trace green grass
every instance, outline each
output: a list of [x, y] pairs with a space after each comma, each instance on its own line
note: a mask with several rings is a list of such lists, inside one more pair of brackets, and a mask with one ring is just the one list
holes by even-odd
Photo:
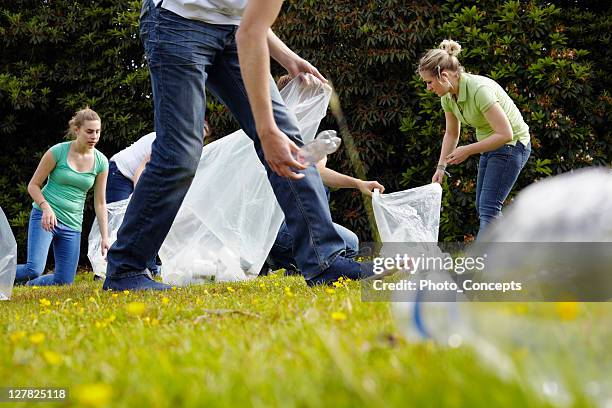
[[100, 282], [89, 282], [90, 275], [81, 275], [77, 283], [69, 287], [34, 288], [16, 287], [10, 301], [0, 303], [2, 314], [0, 327], [5, 335], [0, 342], [0, 386], [27, 387], [68, 387], [70, 395], [69, 402], [57, 405], [126, 406], [257, 406], [315, 407], [328, 406], [355, 407], [361, 406], [492, 407], [546, 406], [530, 389], [515, 382], [505, 382], [480, 364], [469, 348], [447, 349], [430, 343], [412, 344], [404, 340], [387, 303], [361, 303], [359, 285], [353, 281], [335, 288], [307, 288], [302, 278], [275, 275], [247, 282], [221, 283], [177, 289], [166, 293], [110, 293], [102, 291]]

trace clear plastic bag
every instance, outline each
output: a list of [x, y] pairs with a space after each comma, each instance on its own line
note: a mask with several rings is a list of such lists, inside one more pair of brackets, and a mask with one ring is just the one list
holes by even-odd
[[[106, 271], [107, 261], [102, 257], [101, 248], [101, 237], [97, 217], [94, 221], [88, 237], [88, 250], [87, 255], [93, 269], [95, 275], [102, 277], [106, 277]], [[129, 199], [124, 200], [107, 204], [108, 222], [109, 245], [112, 245], [116, 240], [118, 230], [123, 220], [129, 201]]]
[[[205, 146], [195, 178], [160, 251], [163, 266], [161, 274], [163, 281], [175, 285], [183, 285], [213, 281], [234, 281], [252, 278], [257, 276], [273, 244], [284, 217], [269, 183], [265, 169], [256, 155], [253, 143], [243, 131], [240, 130]], [[321, 119], [325, 116], [332, 90], [318, 81], [309, 81], [310, 85], [299, 76], [290, 82], [281, 92], [286, 104], [297, 118], [304, 142], [313, 140]]]
[[0, 300], [8, 300], [11, 296], [16, 273], [17, 257], [17, 245], [13, 234], [7, 219], [1, 207], [0, 209]]
[[403, 242], [407, 243], [424, 242], [437, 242], [439, 226], [442, 189], [438, 183], [433, 183], [424, 186], [384, 195], [375, 190], [372, 202], [376, 221], [380, 237], [383, 242]]

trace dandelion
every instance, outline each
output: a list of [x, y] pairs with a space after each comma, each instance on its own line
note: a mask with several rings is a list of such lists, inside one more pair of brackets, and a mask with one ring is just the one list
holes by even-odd
[[117, 293], [113, 293], [112, 296], [113, 298], [117, 298], [119, 295]]
[[94, 297], [89, 297], [89, 302], [93, 303], [97, 302], [96, 301]]
[[43, 357], [46, 362], [51, 365], [58, 365], [62, 363], [63, 359], [63, 357], [59, 354], [53, 351], [43, 351]]
[[341, 281], [339, 280], [334, 282], [333, 281], [333, 286], [337, 288], [341, 287], [343, 286]]
[[24, 331], [17, 331], [12, 333], [11, 333], [9, 337], [11, 342], [16, 343], [20, 341], [25, 338], [27, 333]]
[[57, 306], [61, 305], [61, 302], [60, 301], [56, 301], [55, 304]]
[[259, 286], [261, 289], [265, 289], [266, 287], [266, 286], [262, 281], [259, 285]]
[[171, 290], [176, 291], [177, 290], [177, 286], [173, 286], [172, 285]]
[[133, 315], [141, 315], [145, 312], [146, 308], [145, 304], [141, 302], [132, 302], [125, 306], [128, 313], [128, 314]]
[[236, 291], [231, 287], [227, 286], [229, 287], [226, 288], [229, 293], [232, 293]]
[[293, 297], [294, 295], [294, 293], [292, 292], [290, 287], [285, 287], [285, 295], [289, 297]]
[[335, 289], [331, 288], [325, 288], [325, 292], [329, 294], [333, 294], [335, 293]]
[[567, 321], [576, 319], [579, 311], [579, 307], [578, 303], [574, 302], [560, 302], [556, 304], [556, 309], [557, 313], [561, 320]]
[[336, 321], [343, 321], [347, 319], [347, 315], [345, 313], [341, 312], [334, 312], [331, 314], [331, 318]]
[[47, 307], [51, 305], [51, 303], [48, 299], [44, 298], [43, 298], [39, 300], [40, 305], [43, 307]]
[[96, 383], [92, 384], [85, 384], [77, 385], [74, 389], [73, 395], [78, 405], [93, 407], [108, 406], [112, 397], [112, 389], [109, 385], [102, 383]]
[[129, 295], [130, 291], [129, 293], [129, 290], [125, 290], [122, 292], [126, 295]]
[[32, 344], [38, 344], [42, 343], [45, 339], [45, 334], [41, 332], [39, 332], [31, 335], [30, 335], [29, 339]]
[[170, 301], [169, 298], [164, 296], [161, 301], [163, 305], [167, 305]]

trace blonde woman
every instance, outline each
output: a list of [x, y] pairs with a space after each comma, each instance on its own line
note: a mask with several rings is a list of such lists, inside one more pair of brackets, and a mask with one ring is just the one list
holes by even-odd
[[[531, 149], [529, 129], [516, 105], [500, 85], [493, 80], [483, 76], [465, 73], [457, 57], [462, 48], [456, 41], [444, 40], [437, 49], [430, 50], [420, 60], [418, 71], [428, 90], [437, 94], [441, 99], [441, 104], [445, 114], [446, 126], [439, 161], [431, 182], [441, 183], [445, 175], [447, 166], [460, 164], [473, 155], [480, 154], [476, 191], [476, 204], [480, 223], [479, 236], [496, 219], [502, 216], [502, 206], [530, 155]], [[477, 142], [458, 146], [461, 124], [475, 128]]]
[[[102, 255], [105, 256], [108, 249], [107, 214], [105, 199], [105, 190], [108, 171], [108, 159], [94, 147], [99, 141], [101, 130], [101, 120], [97, 113], [88, 108], [77, 111], [69, 123], [69, 133], [73, 136], [74, 140], [57, 144], [49, 149], [43, 156], [28, 186], [28, 192], [34, 201], [28, 229], [27, 264], [17, 265], [16, 283], [26, 283], [30, 285], [61, 285], [70, 284], [74, 281], [80, 253], [80, 239], [82, 228], [84, 201], [90, 188], [94, 187], [94, 206], [102, 237], [101, 241]], [[43, 275], [50, 244], [54, 245], [55, 271], [51, 274]]]

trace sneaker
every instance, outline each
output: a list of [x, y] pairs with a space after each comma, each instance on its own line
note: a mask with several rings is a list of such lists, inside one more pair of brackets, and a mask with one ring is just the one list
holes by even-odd
[[359, 280], [368, 278], [374, 276], [373, 267], [373, 263], [363, 263], [355, 261], [352, 259], [341, 256], [338, 256], [329, 267], [320, 274], [311, 279], [306, 281], [308, 286], [323, 285], [329, 285], [336, 281], [341, 277], [348, 278], [352, 280]]
[[103, 287], [104, 290], [118, 291], [131, 290], [155, 290], [162, 291], [171, 289], [170, 285], [154, 281], [148, 274], [144, 274], [122, 278], [116, 278], [110, 279], [107, 277], [104, 282]]

